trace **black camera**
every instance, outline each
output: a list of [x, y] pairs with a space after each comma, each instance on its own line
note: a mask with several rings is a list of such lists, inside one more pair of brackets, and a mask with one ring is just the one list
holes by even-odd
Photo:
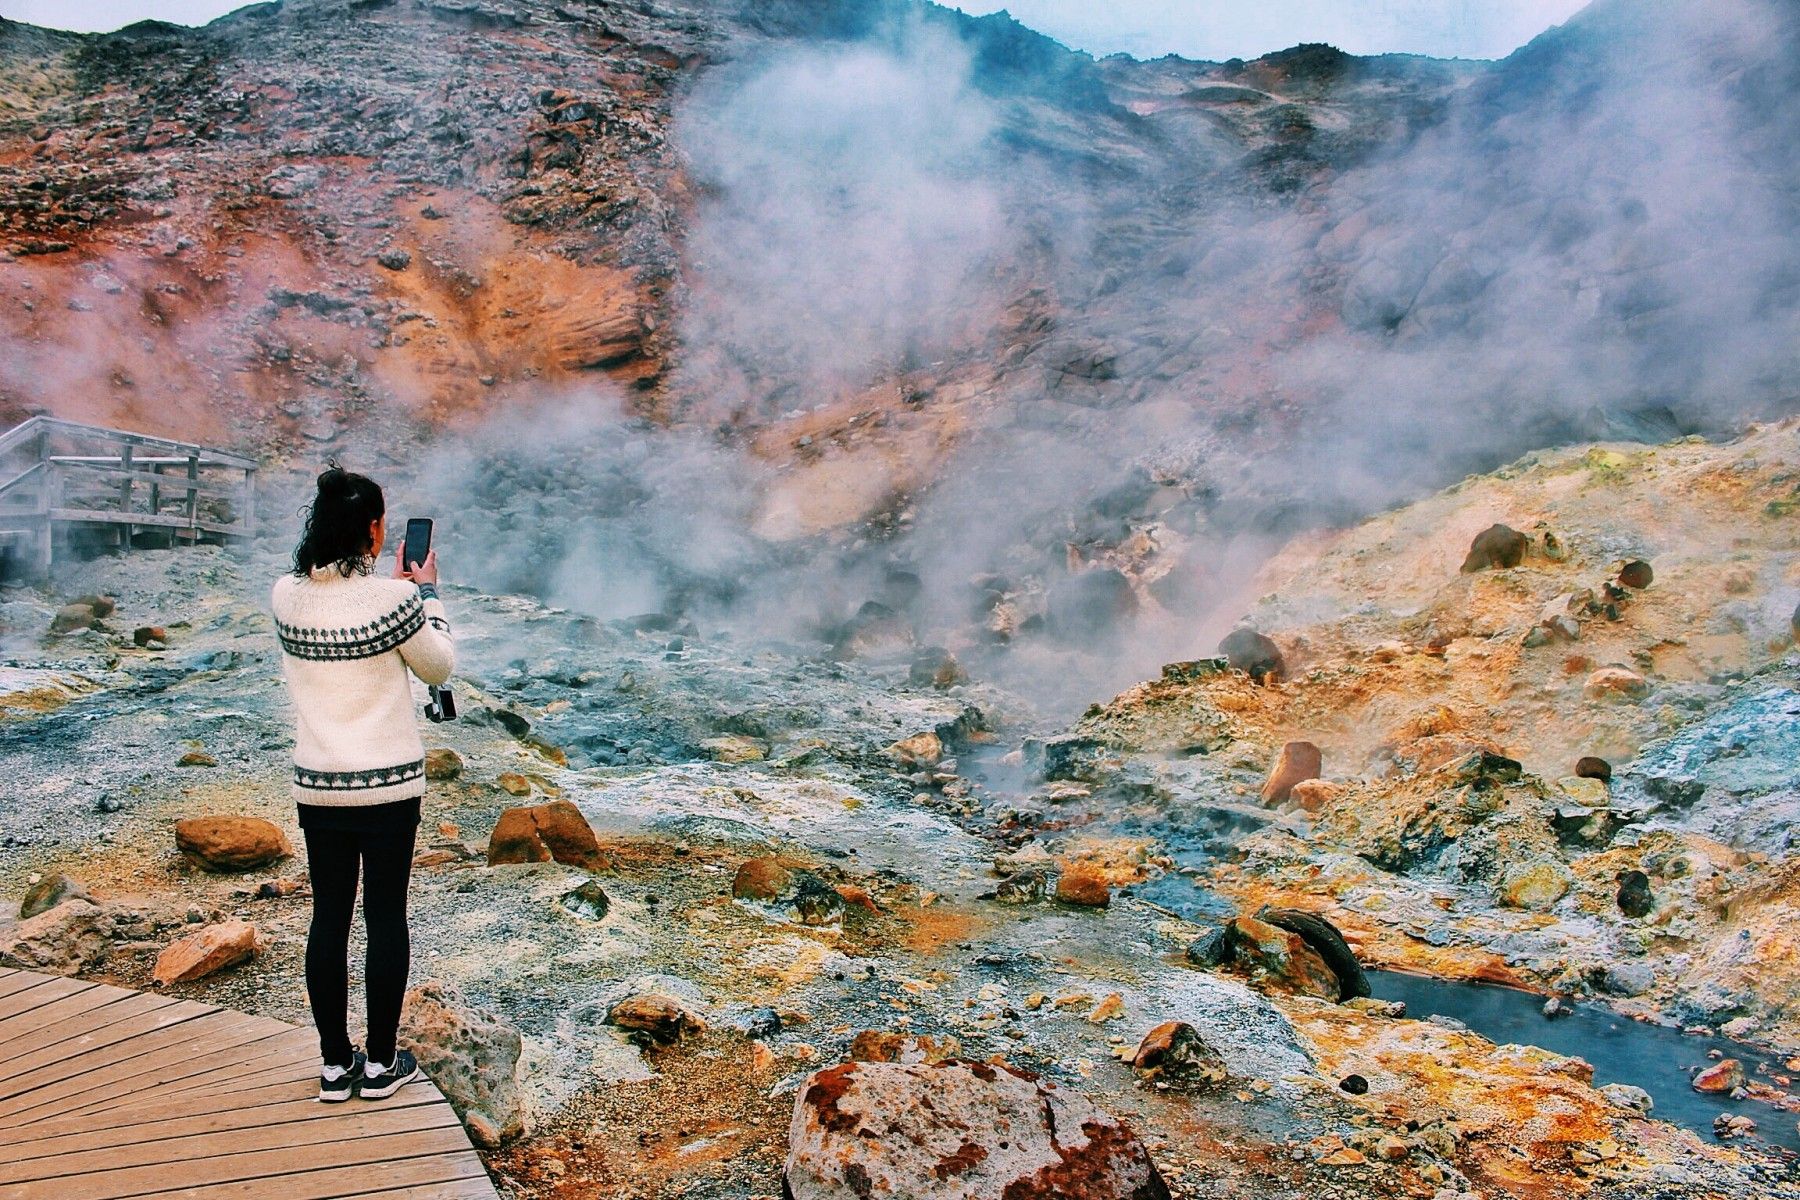
[[424, 715], [433, 722], [449, 721], [456, 719], [456, 708], [453, 694], [447, 685], [429, 685], [430, 701], [424, 710]]

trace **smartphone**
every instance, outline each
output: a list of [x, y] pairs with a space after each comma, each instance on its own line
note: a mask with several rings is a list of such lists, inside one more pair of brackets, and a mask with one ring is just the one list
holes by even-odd
[[404, 537], [402, 561], [405, 569], [409, 571], [415, 566], [423, 564], [430, 550], [434, 522], [428, 518], [408, 518]]

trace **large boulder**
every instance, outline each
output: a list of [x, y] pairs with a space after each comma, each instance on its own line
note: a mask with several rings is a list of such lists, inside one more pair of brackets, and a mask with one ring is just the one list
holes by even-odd
[[270, 821], [250, 816], [218, 815], [186, 819], [176, 823], [175, 832], [176, 848], [207, 870], [217, 872], [241, 872], [263, 867], [291, 855], [293, 850], [284, 833]]
[[115, 904], [99, 904], [84, 898], [71, 898], [46, 911], [11, 926], [0, 939], [0, 966], [63, 974], [76, 974], [96, 967], [104, 962], [116, 939], [142, 936], [150, 930], [144, 915]]
[[525, 1132], [527, 1120], [526, 1098], [516, 1076], [523, 1043], [518, 1031], [469, 1004], [451, 985], [429, 980], [407, 991], [401, 1021], [401, 1044], [412, 1051], [422, 1067], [463, 1120], [473, 1142], [490, 1150]]
[[254, 957], [260, 949], [257, 931], [254, 925], [241, 921], [230, 921], [207, 926], [172, 943], [159, 954], [153, 969], [153, 982], [160, 987], [196, 980]]
[[1285, 660], [1277, 644], [1267, 636], [1247, 627], [1234, 630], [1219, 643], [1218, 650], [1226, 659], [1230, 668], [1242, 671], [1259, 683], [1281, 679], [1285, 672]]
[[1461, 573], [1472, 573], [1490, 568], [1510, 568], [1519, 566], [1525, 556], [1529, 543], [1528, 535], [1497, 522], [1475, 537], [1460, 569]]
[[1324, 917], [1303, 910], [1283, 909], [1266, 906], [1256, 913], [1256, 919], [1295, 934], [1320, 956], [1339, 982], [1339, 1000], [1371, 996], [1370, 985], [1354, 953], [1336, 927]]
[[545, 862], [552, 861], [589, 870], [603, 870], [610, 867], [587, 820], [574, 804], [564, 799], [542, 804], [509, 808], [502, 813], [491, 834], [487, 859], [489, 865]]
[[1321, 955], [1298, 934], [1256, 918], [1238, 917], [1228, 923], [1226, 935], [1232, 961], [1255, 980], [1285, 991], [1336, 1001], [1343, 995], [1343, 984]]
[[1133, 1131], [1082, 1096], [1009, 1066], [954, 1060], [942, 1063], [845, 1063], [813, 1073], [799, 1090], [791, 1123], [783, 1188], [790, 1200], [867, 1200], [871, 1197], [946, 1200], [1163, 1200], [1171, 1194]]

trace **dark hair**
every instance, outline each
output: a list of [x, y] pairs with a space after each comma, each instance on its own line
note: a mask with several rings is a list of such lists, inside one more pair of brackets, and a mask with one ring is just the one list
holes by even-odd
[[312, 503], [302, 510], [306, 517], [303, 532], [294, 557], [293, 574], [305, 578], [313, 569], [333, 567], [344, 577], [370, 570], [369, 556], [372, 549], [369, 526], [385, 514], [385, 502], [380, 486], [365, 476], [346, 471], [333, 460], [317, 478], [317, 493]]

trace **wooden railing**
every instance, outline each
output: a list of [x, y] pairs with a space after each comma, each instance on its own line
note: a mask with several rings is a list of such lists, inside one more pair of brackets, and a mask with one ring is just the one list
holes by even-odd
[[28, 568], [47, 573], [59, 548], [82, 536], [97, 543], [113, 538], [121, 549], [130, 550], [134, 538], [165, 531], [168, 545], [253, 535], [256, 461], [215, 448], [39, 416], [0, 434], [0, 538], [12, 542], [15, 555], [23, 550]]

